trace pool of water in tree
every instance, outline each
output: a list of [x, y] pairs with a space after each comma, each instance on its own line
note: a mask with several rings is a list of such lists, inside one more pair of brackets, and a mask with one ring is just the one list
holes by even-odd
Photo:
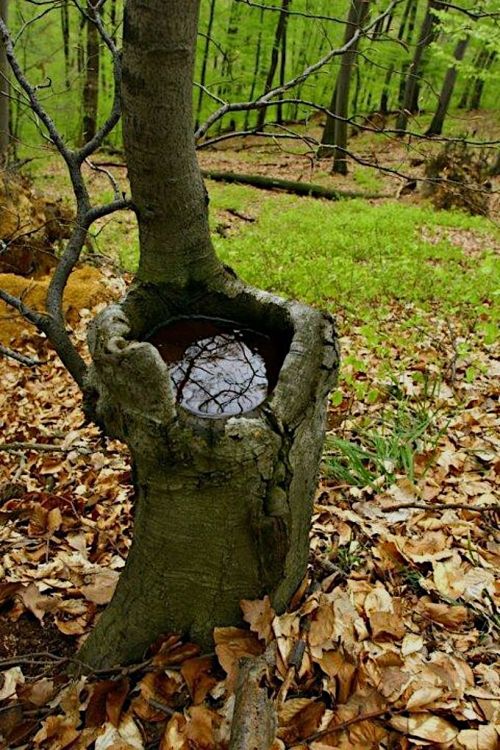
[[214, 418], [239, 414], [250, 411], [263, 402], [276, 385], [287, 348], [286, 342], [274, 340], [266, 334], [252, 330], [234, 322], [205, 317], [178, 318], [157, 329], [149, 338], [149, 342], [156, 346], [164, 360], [168, 364], [178, 403], [191, 412], [203, 417]]

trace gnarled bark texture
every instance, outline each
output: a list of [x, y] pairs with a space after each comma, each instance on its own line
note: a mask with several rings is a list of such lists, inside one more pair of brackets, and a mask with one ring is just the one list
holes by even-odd
[[[141, 259], [136, 281], [123, 304], [106, 309], [95, 321], [89, 339], [93, 362], [87, 385], [97, 415], [109, 433], [126, 441], [132, 454], [137, 501], [133, 544], [113, 599], [79, 654], [83, 662], [99, 668], [140, 659], [149, 645], [163, 632], [182, 632], [208, 648], [214, 626], [240, 622], [239, 600], [269, 594], [276, 609], [282, 612], [306, 572], [312, 503], [322, 445], [326, 395], [335, 377], [338, 360], [335, 332], [331, 320], [317, 311], [247, 287], [219, 263], [209, 237], [206, 194], [195, 155], [192, 125], [192, 75], [199, 0], [149, 0], [128, 0], [124, 28], [124, 135], [132, 193], [140, 229]], [[158, 327], [178, 317], [202, 315], [232, 320], [269, 335], [287, 351], [275, 389], [261, 406], [245, 414], [212, 419], [194, 416], [176, 403], [167, 366], [147, 337]]]
[[[137, 500], [133, 545], [113, 599], [83, 649], [80, 658], [98, 668], [141, 658], [148, 645], [161, 633], [181, 631], [208, 648], [214, 627], [240, 622], [239, 600], [269, 594], [276, 609], [282, 612], [303, 577], [307, 566], [309, 526], [324, 430], [325, 400], [337, 368], [337, 353], [333, 326], [328, 318], [306, 307], [242, 287], [233, 295], [203, 293], [196, 299], [179, 297], [169, 306], [160, 290], [147, 291], [143, 288], [132, 294], [123, 307], [111, 307], [96, 321], [90, 338], [94, 364], [90, 381], [97, 395], [96, 408], [109, 433], [126, 441], [132, 452]], [[176, 405], [167, 366], [153, 345], [140, 341], [140, 333], [180, 312], [230, 317], [291, 342], [275, 391], [259, 409], [236, 416], [216, 419], [198, 418]]]

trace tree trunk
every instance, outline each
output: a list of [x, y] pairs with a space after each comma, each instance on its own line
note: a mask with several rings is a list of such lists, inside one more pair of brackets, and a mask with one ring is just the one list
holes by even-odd
[[[248, 288], [218, 262], [210, 240], [206, 194], [196, 159], [192, 125], [192, 83], [199, 0], [149, 0], [128, 0], [125, 11], [123, 61], [124, 141], [132, 193], [139, 225], [141, 258], [137, 278], [125, 301], [104, 311], [94, 322], [89, 338], [93, 362], [87, 385], [97, 413], [108, 433], [124, 440], [131, 450], [137, 500], [133, 544], [113, 599], [80, 651], [81, 660], [95, 669], [140, 659], [149, 645], [162, 633], [180, 632], [210, 649], [213, 627], [240, 623], [239, 600], [269, 594], [276, 609], [282, 612], [305, 574], [312, 503], [322, 443], [326, 396], [336, 372], [338, 359], [335, 334], [330, 319], [315, 310]], [[176, 402], [168, 367], [148, 338], [157, 327], [183, 316], [206, 316], [232, 321], [270, 335], [285, 357], [275, 387], [262, 405], [240, 414], [210, 418], [195, 416]]]
[[[262, 40], [264, 21], [264, 10], [262, 7], [260, 11], [259, 30], [258, 34], [255, 54], [254, 65], [252, 80], [248, 101], [252, 101], [254, 100], [256, 88], [258, 83], [261, 57]], [[244, 129], [248, 129], [250, 120], [250, 109], [245, 112]]]
[[[359, 39], [341, 58], [339, 74], [336, 87], [337, 91], [335, 113], [339, 119], [335, 119], [334, 138], [334, 147], [332, 172], [347, 175], [347, 164], [346, 155], [348, 128], [348, 124], [345, 120], [349, 113], [349, 94], [352, 72], [359, 43]], [[361, 27], [367, 15], [370, 0], [353, 0], [349, 13], [345, 40], [346, 44], [356, 31]]]
[[[290, 4], [291, 0], [282, 0], [281, 9], [279, 15], [274, 38], [270, 64], [264, 88], [265, 93], [271, 90], [278, 64], [282, 37], [285, 32], [288, 16], [287, 11]], [[266, 117], [266, 108], [264, 107], [258, 111], [257, 123], [257, 127], [260, 131], [264, 125]]]
[[[483, 75], [479, 75], [474, 82], [470, 101], [468, 109], [472, 110], [476, 110], [480, 108], [481, 100], [483, 94], [485, 81]], [[496, 59], [497, 54], [494, 50], [489, 53], [486, 53], [482, 66], [482, 70], [485, 74], [491, 68]]]
[[[474, 83], [474, 78], [469, 78], [464, 88], [458, 104], [458, 109], [466, 109], [470, 98]], [[482, 47], [474, 56], [472, 67], [475, 70], [482, 70], [488, 56], [487, 51]]]
[[[10, 132], [9, 117], [10, 113], [9, 100], [10, 91], [9, 82], [9, 66], [6, 55], [5, 45], [1, 41], [0, 46], [0, 166], [4, 166], [8, 159], [8, 154], [10, 139]], [[0, 15], [6, 24], [8, 21], [8, 0], [0, 0]]]
[[[284, 85], [286, 80], [287, 50], [287, 25], [286, 21], [287, 17], [285, 15], [285, 22], [281, 39], [280, 73], [279, 80], [280, 87]], [[277, 108], [277, 124], [284, 124], [283, 105], [279, 104]]]
[[83, 117], [82, 142], [85, 143], [93, 138], [97, 129], [98, 102], [99, 90], [99, 71], [100, 39], [98, 29], [91, 19], [96, 16], [92, 0], [88, 0], [87, 5], [87, 11], [88, 19], [86, 24], [87, 30], [85, 77], [83, 92]]
[[[348, 117], [348, 108], [350, 79], [358, 45], [357, 41], [341, 58], [339, 71], [337, 76], [329, 110], [334, 116]], [[339, 121], [333, 116], [328, 115], [323, 131], [321, 145], [318, 151], [318, 158], [325, 158], [335, 155], [335, 145], [347, 147], [347, 123], [342, 123], [343, 127], [339, 127]], [[344, 39], [344, 45], [350, 41], [368, 13], [369, 0], [354, 0], [349, 7]], [[340, 168], [342, 157], [336, 162], [337, 166], [334, 171], [345, 169], [347, 173], [347, 164], [343, 153], [343, 166]], [[337, 143], [340, 136], [342, 143]]]
[[[458, 73], [457, 66], [454, 64], [447, 70], [439, 98], [438, 106], [428, 129], [425, 135], [441, 135], [443, 128], [444, 120], [446, 116], [454, 89]], [[454, 59], [458, 62], [462, 61], [465, 54], [470, 37], [466, 36], [458, 41], [454, 51]]]
[[210, 43], [215, 13], [215, 0], [211, 0], [205, 42], [204, 46], [200, 78], [200, 83], [201, 87], [198, 94], [198, 101], [196, 121], [195, 126], [195, 130], [198, 128], [201, 116], [204, 93], [203, 87], [205, 86], [206, 80], [206, 76], [210, 47]]
[[65, 73], [65, 80], [66, 88], [70, 89], [70, 32], [68, 6], [68, 0], [63, 0], [61, 7], [61, 28], [63, 40], [64, 65]]
[[[390, 86], [395, 66], [392, 62], [387, 69], [380, 100], [380, 110], [381, 114], [388, 114], [388, 106]], [[398, 30], [397, 39], [400, 43], [403, 40], [407, 24], [410, 18], [410, 12], [412, 8], [416, 9], [417, 0], [407, 0], [402, 15]]]
[[409, 115], [416, 112], [418, 108], [418, 98], [419, 84], [421, 69], [424, 53], [434, 39], [435, 31], [438, 20], [433, 11], [439, 7], [439, 3], [434, 0], [429, 0], [428, 5], [417, 44], [415, 48], [414, 56], [407, 73], [405, 86], [403, 103], [401, 111], [398, 116], [396, 124], [396, 128], [402, 132], [406, 131]]

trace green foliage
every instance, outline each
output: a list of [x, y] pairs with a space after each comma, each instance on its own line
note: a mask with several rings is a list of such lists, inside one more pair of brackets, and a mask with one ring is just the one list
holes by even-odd
[[[485, 319], [491, 319], [493, 312], [488, 303], [495, 298], [500, 262], [495, 252], [494, 238], [498, 233], [492, 224], [480, 217], [471, 217], [459, 212], [435, 212], [431, 207], [403, 205], [394, 201], [373, 205], [359, 199], [332, 203], [283, 195], [257, 195], [255, 190], [239, 187], [235, 190], [212, 185], [210, 189], [213, 209], [231, 206], [236, 197], [244, 205], [243, 196], [247, 195], [247, 206], [253, 206], [257, 200], [259, 220], [227, 238], [215, 237], [217, 249], [224, 261], [232, 265], [245, 280], [258, 286], [333, 309], [346, 309], [361, 318], [374, 319], [373, 305], [383, 306], [384, 301], [397, 300], [430, 304], [437, 300], [446, 308], [470, 306], [477, 312], [484, 307]], [[474, 233], [484, 239], [484, 249], [479, 255], [469, 254], [445, 237], [447, 229]], [[426, 235], [440, 230], [431, 243]]]
[[[198, 82], [204, 74], [204, 84], [210, 94], [195, 89], [193, 96], [195, 120], [202, 123], [219, 105], [213, 97], [229, 101], [245, 101], [263, 93], [279, 13], [244, 0], [216, 0], [212, 27], [207, 38], [212, 0], [202, 0], [195, 77]], [[80, 133], [82, 116], [82, 92], [85, 70], [86, 24], [74, 3], [53, 3], [35, 23], [31, 23], [40, 13], [39, 3], [11, 2], [10, 25], [16, 38], [16, 53], [32, 84], [40, 86], [39, 95], [66, 139], [73, 143]], [[459, 35], [470, 34], [471, 40], [466, 57], [460, 65], [459, 83], [455, 95], [457, 101], [469, 79], [479, 75], [491, 83], [497, 74], [494, 65], [482, 73], [474, 62], [479, 51], [499, 52], [500, 42], [497, 19], [488, 15], [474, 19], [456, 10], [439, 13], [441, 32], [425, 62], [419, 105], [433, 110], [444, 72], [451, 61], [454, 46]], [[392, 70], [388, 107], [397, 108], [401, 72], [408, 65], [415, 44], [405, 36], [403, 45], [396, 40], [407, 3], [401, 2], [394, 7], [383, 34], [380, 29], [362, 39], [355, 74], [357, 83], [352, 92], [351, 114], [369, 112], [378, 109], [388, 69]], [[332, 7], [331, 0], [294, 0], [288, 20], [285, 79], [291, 79], [318, 60], [332, 47], [341, 46], [349, 0], [344, 0]], [[340, 62], [335, 58], [290, 93], [328, 107]], [[21, 153], [43, 143], [40, 127], [19, 95], [14, 94], [12, 122]], [[102, 44], [100, 61], [99, 118], [103, 120], [110, 108], [113, 92], [113, 80], [110, 56]], [[211, 135], [234, 127], [238, 129], [255, 126], [257, 114], [230, 113], [217, 124]], [[120, 41], [123, 0], [103, 6], [103, 16], [106, 26]], [[295, 102], [284, 106], [284, 118], [289, 121], [306, 120], [314, 111]], [[496, 106], [495, 86], [488, 85], [483, 100], [483, 106]], [[388, 0], [371, 0], [371, 18], [388, 7]], [[484, 14], [499, 12], [499, 0], [489, 0], [480, 7]], [[68, 14], [69, 32], [67, 59], [64, 54], [63, 25], [64, 13]], [[426, 3], [418, 2], [414, 38], [418, 31], [425, 12]], [[118, 127], [108, 140], [111, 145], [121, 145], [121, 133]], [[267, 121], [276, 120], [276, 109], [270, 108]], [[281, 3], [271, 0], [265, 5], [279, 9]], [[115, 27], [111, 25], [112, 8], [116, 11]], [[332, 19], [307, 18], [308, 14]], [[209, 54], [204, 66], [205, 48]], [[273, 84], [278, 85], [278, 70]]]
[[404, 400], [398, 403], [396, 408], [389, 408], [367, 427], [359, 429], [356, 438], [348, 440], [335, 436], [330, 436], [327, 442], [325, 460], [325, 474], [338, 483], [361, 487], [371, 486], [378, 487], [394, 484], [397, 475], [405, 474], [412, 482], [415, 477], [415, 455], [422, 452], [432, 450], [440, 436], [441, 432], [435, 428], [435, 414], [424, 402]]

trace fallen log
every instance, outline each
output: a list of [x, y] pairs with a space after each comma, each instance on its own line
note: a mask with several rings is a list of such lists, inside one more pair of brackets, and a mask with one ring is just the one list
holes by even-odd
[[346, 198], [359, 198], [372, 199], [385, 197], [380, 194], [374, 194], [357, 191], [342, 190], [329, 188], [322, 185], [314, 184], [282, 179], [260, 175], [242, 174], [209, 170], [202, 170], [202, 173], [205, 178], [217, 181], [232, 183], [244, 184], [263, 189], [270, 190], [278, 190], [307, 197], [320, 198], [337, 201]]

